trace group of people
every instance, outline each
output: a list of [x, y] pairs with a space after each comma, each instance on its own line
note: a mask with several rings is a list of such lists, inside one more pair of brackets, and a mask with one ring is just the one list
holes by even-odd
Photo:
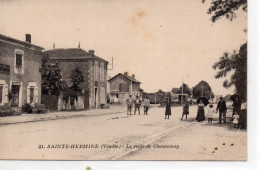
[[[239, 125], [242, 125], [242, 128], [245, 128], [246, 124], [246, 106], [244, 102], [242, 100], [242, 102], [237, 98], [233, 101], [233, 105], [232, 122], [233, 123], [235, 128], [238, 128]], [[143, 101], [137, 96], [136, 95], [134, 99], [131, 94], [127, 99], [126, 101], [127, 107], [127, 115], [132, 115], [132, 109], [134, 106], [134, 116], [138, 110], [138, 112], [139, 116], [140, 114], [140, 110], [142, 102], [143, 102], [144, 110], [144, 115], [148, 115], [148, 111], [150, 107], [150, 101], [147, 96]], [[226, 124], [226, 116], [227, 108], [225, 100], [221, 96], [219, 101], [218, 101], [216, 109], [214, 109], [214, 107], [211, 103], [207, 109], [207, 113], [208, 123], [212, 123], [214, 115], [214, 113], [218, 113], [219, 111], [219, 124], [223, 124], [222, 123]], [[201, 99], [198, 103], [196, 120], [199, 122], [206, 120], [205, 115], [205, 109], [206, 105], [204, 103]], [[171, 114], [171, 99], [170, 97], [166, 99], [165, 119], [169, 119], [169, 118]], [[187, 102], [183, 105], [183, 111], [181, 119], [182, 121], [184, 117], [186, 117], [186, 121], [189, 114], [189, 108], [190, 104], [191, 103]]]
[[[208, 109], [207, 111], [208, 123], [212, 123], [214, 114], [215, 113], [219, 112], [219, 124], [222, 124], [222, 119], [223, 121], [223, 123], [226, 124], [226, 114], [227, 108], [226, 103], [223, 99], [223, 97], [220, 97], [220, 100], [217, 105], [216, 112], [214, 109], [212, 104], [210, 104]], [[205, 105], [201, 99], [200, 102], [198, 104], [198, 109], [196, 119], [199, 122], [201, 122], [205, 120], [205, 110], [204, 112]]]
[[[137, 110], [140, 116], [140, 108], [142, 103], [142, 99], [139, 98], [139, 96], [137, 96], [134, 98], [132, 98], [132, 94], [131, 96], [130, 94], [126, 101], [127, 107], [127, 115], [133, 115], [131, 114], [133, 106], [134, 108], [134, 116], [136, 113]], [[144, 105], [144, 115], [148, 115], [148, 111], [150, 107], [150, 101], [147, 96], [143, 101]]]
[[[240, 124], [242, 128], [246, 128], [246, 103], [242, 100], [241, 102], [238, 98], [234, 98], [236, 99], [233, 101], [232, 123], [233, 123], [235, 128], [239, 128], [239, 126]], [[218, 103], [217, 104], [216, 110], [214, 109], [212, 104], [210, 104], [208, 109], [207, 111], [208, 123], [212, 123], [214, 114], [215, 113], [219, 112], [219, 124], [222, 124], [222, 121], [225, 125], [227, 123], [226, 120], [226, 116], [227, 108], [226, 103], [223, 98], [224, 97], [220, 97], [220, 99]], [[198, 122], [201, 122], [205, 120], [205, 112], [204, 110], [205, 106], [203, 102], [201, 100], [198, 105], [198, 110], [197, 114], [196, 119]], [[184, 115], [184, 110], [183, 113]]]

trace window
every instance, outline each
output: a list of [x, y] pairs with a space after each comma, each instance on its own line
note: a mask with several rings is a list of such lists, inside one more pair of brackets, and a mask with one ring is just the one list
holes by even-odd
[[22, 54], [16, 54], [16, 67], [18, 68], [22, 68]]
[[38, 99], [39, 91], [37, 84], [34, 82], [29, 82], [27, 88], [27, 103], [31, 103], [29, 104], [35, 103], [33, 104], [38, 103]]
[[100, 66], [100, 79], [103, 83], [104, 81], [104, 63], [101, 63]]
[[14, 64], [14, 72], [17, 74], [23, 74], [24, 72], [24, 51], [19, 49], [15, 49]]
[[95, 61], [94, 64], [94, 80], [96, 80], [97, 82], [99, 74], [99, 69], [98, 65], [99, 65], [98, 61]]
[[4, 87], [1, 83], [0, 86], [0, 104], [4, 103], [3, 102], [3, 93]]
[[119, 92], [129, 92], [129, 85], [126, 83], [120, 83], [119, 86]]

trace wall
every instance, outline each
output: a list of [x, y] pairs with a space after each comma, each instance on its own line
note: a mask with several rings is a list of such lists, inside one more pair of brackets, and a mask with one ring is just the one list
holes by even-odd
[[140, 84], [138, 83], [134, 83], [133, 81], [132, 86], [133, 92], [133, 96], [136, 91], [138, 94], [139, 95], [141, 95], [140, 90]]
[[42, 95], [42, 104], [45, 104], [46, 108], [50, 110], [51, 111], [57, 111], [58, 109], [58, 99], [56, 95]]
[[110, 81], [110, 92], [119, 92], [119, 84], [122, 83], [127, 83], [129, 86], [131, 82], [129, 82], [131, 81], [127, 79], [122, 76], [119, 76]]

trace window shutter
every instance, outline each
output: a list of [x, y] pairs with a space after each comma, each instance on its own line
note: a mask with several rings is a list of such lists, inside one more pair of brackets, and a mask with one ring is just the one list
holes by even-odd
[[36, 103], [38, 103], [38, 98], [39, 94], [38, 96], [39, 90], [37, 86], [35, 86], [34, 97], [35, 104]]
[[6, 84], [4, 84], [3, 93], [4, 94], [3, 97], [3, 103], [8, 103], [9, 102], [8, 99], [8, 85]]
[[30, 103], [30, 86], [27, 86], [27, 103]]

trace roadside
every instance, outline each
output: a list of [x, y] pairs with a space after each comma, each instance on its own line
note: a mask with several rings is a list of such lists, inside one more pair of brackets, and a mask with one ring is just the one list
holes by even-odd
[[121, 113], [126, 112], [126, 111], [125, 107], [113, 107], [113, 106], [109, 109], [98, 109], [79, 111], [69, 111], [51, 112], [43, 114], [22, 114], [18, 116], [12, 116], [4, 117], [0, 117], [0, 126], [6, 125], [23, 123], [34, 122], [51, 120], [66, 119], [78, 117], [98, 116], [112, 114], [117, 114]]
[[[79, 117], [98, 116], [112, 114], [117, 114], [126, 112], [126, 106], [124, 105], [112, 105], [111, 104], [110, 109], [97, 109], [78, 111], [64, 111], [50, 112], [42, 114], [36, 113], [30, 114], [26, 113], [22, 113], [21, 115], [10, 116], [4, 117], [0, 117], [0, 126], [6, 125], [23, 123], [34, 122], [51, 120], [66, 119]], [[153, 105], [150, 107], [157, 107], [160, 105]]]

